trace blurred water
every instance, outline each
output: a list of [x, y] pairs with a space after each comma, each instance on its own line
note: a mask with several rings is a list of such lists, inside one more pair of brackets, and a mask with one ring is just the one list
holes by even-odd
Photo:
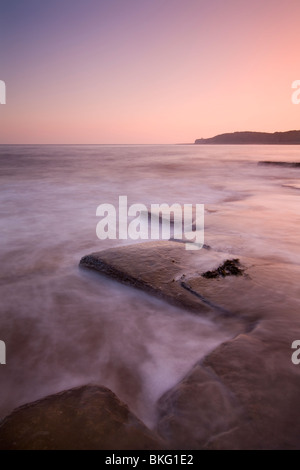
[[[207, 320], [188, 313], [138, 291], [118, 284], [95, 273], [91, 273], [78, 269], [79, 258], [88, 253], [132, 242], [115, 240], [99, 241], [96, 236], [96, 207], [104, 202], [118, 205], [118, 195], [128, 195], [128, 204], [177, 203], [205, 204], [205, 242], [218, 249], [289, 264], [289, 274], [299, 266], [299, 197], [300, 169], [256, 165], [261, 160], [300, 162], [300, 149], [296, 146], [29, 146], [0, 146], [1, 215], [0, 337], [7, 345], [7, 365], [0, 367], [0, 418], [19, 405], [73, 386], [88, 383], [97, 383], [108, 386], [151, 426], [155, 422], [154, 404], [161, 394], [176, 383], [198, 359], [230, 336]], [[282, 273], [284, 286], [296, 295], [299, 291], [298, 283]]]

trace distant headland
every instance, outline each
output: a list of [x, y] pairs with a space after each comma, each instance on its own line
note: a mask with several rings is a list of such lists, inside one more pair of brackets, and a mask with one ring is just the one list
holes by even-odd
[[300, 130], [290, 130], [292, 131], [280, 132], [269, 133], [263, 132], [254, 132], [248, 131], [228, 133], [217, 135], [211, 138], [203, 138], [195, 140], [195, 144], [214, 144], [227, 145], [225, 144], [234, 145], [254, 144], [263, 145], [300, 145]]

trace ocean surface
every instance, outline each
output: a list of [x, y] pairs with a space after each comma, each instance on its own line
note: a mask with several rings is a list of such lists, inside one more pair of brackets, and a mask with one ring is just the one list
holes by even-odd
[[289, 295], [300, 298], [298, 283], [290, 274], [299, 268], [300, 258], [299, 228], [300, 224], [300, 168], [258, 165], [259, 161], [300, 162], [300, 146], [195, 146], [191, 145], [137, 146], [1, 146], [0, 150], [1, 214], [0, 339], [6, 342], [8, 364], [0, 366], [0, 419], [18, 406], [78, 385], [93, 383], [109, 387], [150, 427], [155, 425], [155, 403], [163, 393], [178, 382], [196, 362], [231, 336], [204, 316], [192, 314], [135, 289], [122, 285], [99, 274], [79, 268], [78, 264], [82, 256], [92, 252], [140, 241], [124, 240], [99, 240], [96, 235], [96, 210], [99, 204], [108, 203], [118, 206], [118, 196], [127, 195], [129, 204], [142, 203], [148, 206], [154, 203], [205, 204], [205, 243], [225, 252], [282, 263], [289, 265], [289, 278], [282, 272], [282, 282]]

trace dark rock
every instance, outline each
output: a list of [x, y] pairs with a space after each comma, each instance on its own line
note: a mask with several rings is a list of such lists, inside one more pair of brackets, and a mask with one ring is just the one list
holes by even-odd
[[290, 188], [293, 189], [300, 190], [300, 185], [297, 181], [296, 183], [292, 182], [291, 183], [283, 184], [282, 187]]
[[[238, 301], [234, 303], [234, 312], [231, 312], [232, 298], [231, 293], [232, 285], [226, 283], [213, 285], [200, 273], [214, 271], [216, 264], [224, 275], [219, 278], [226, 280], [230, 273], [237, 277], [246, 278], [246, 276], [239, 276], [242, 270], [236, 259], [228, 261], [225, 254], [210, 249], [193, 251], [185, 250], [183, 244], [172, 241], [157, 241], [130, 245], [90, 254], [82, 258], [79, 265], [96, 270], [121, 282], [143, 290], [198, 314], [204, 314], [220, 322], [225, 320], [224, 327], [228, 327], [237, 333], [248, 330], [248, 322], [252, 323], [257, 317], [257, 309], [247, 312], [247, 308], [241, 302], [237, 310]], [[255, 287], [247, 275], [248, 284], [242, 284], [243, 288]], [[232, 316], [236, 320], [230, 324], [228, 320]], [[243, 264], [250, 263], [248, 259]], [[254, 259], [250, 264], [254, 265]]]
[[202, 276], [209, 279], [212, 278], [225, 277], [231, 275], [238, 276], [243, 275], [244, 271], [241, 267], [239, 259], [233, 259], [231, 260], [227, 260], [220, 266], [216, 269], [212, 271], [208, 271], [202, 274]]
[[[170, 302], [198, 312], [211, 312], [210, 308], [181, 288], [180, 279], [184, 273], [188, 272], [193, 256], [190, 252], [186, 250], [183, 244], [172, 241], [159, 241], [131, 245], [99, 252], [83, 257], [79, 265], [94, 269], [111, 277], [123, 283], [136, 287], [160, 297], [164, 298]], [[201, 256], [200, 265], [206, 265], [208, 261], [207, 257]]]
[[259, 161], [258, 164], [261, 165], [267, 165], [283, 167], [292, 168], [300, 168], [300, 162], [289, 162], [265, 161]]
[[109, 389], [99, 386], [86, 385], [59, 393], [19, 408], [3, 420], [0, 426], [0, 450], [7, 450], [15, 449], [20, 450], [73, 450], [102, 449], [106, 450], [125, 449], [163, 449], [163, 442], [143, 424]]
[[123, 283], [128, 284], [165, 299], [171, 303], [178, 305], [195, 313], [208, 316], [221, 323], [224, 327], [229, 324], [230, 316], [235, 320], [230, 325], [236, 333], [249, 330], [249, 326], [260, 317], [261, 311], [265, 312], [267, 292], [271, 290], [274, 301], [273, 285], [271, 279], [274, 270], [271, 263], [242, 257], [228, 259], [228, 253], [217, 252], [212, 249], [190, 251], [185, 249], [183, 244], [170, 241], [158, 241], [130, 245], [106, 250], [88, 255], [81, 259], [80, 265], [103, 273]]

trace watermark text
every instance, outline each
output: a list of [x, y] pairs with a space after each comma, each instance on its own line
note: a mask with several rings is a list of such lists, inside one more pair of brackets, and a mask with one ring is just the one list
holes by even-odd
[[296, 365], [300, 364], [300, 357], [299, 359], [300, 353], [300, 340], [294, 340], [291, 346], [292, 349], [296, 349], [296, 351], [294, 351], [291, 357], [292, 363]]
[[6, 85], [4, 81], [2, 80], [0, 80], [0, 104], [6, 104]]
[[292, 84], [292, 89], [296, 89], [295, 90], [292, 94], [292, 103], [295, 104], [300, 104], [300, 80], [295, 80]]
[[5, 365], [6, 363], [6, 346], [4, 341], [0, 340], [0, 364]]
[[204, 204], [185, 204], [182, 206], [176, 203], [169, 205], [165, 203], [161, 204], [151, 204], [151, 208], [147, 208], [145, 204], [138, 203], [128, 206], [127, 196], [119, 196], [119, 207], [117, 208], [112, 204], [105, 203], [98, 206], [95, 214], [102, 219], [97, 224], [96, 231], [97, 237], [101, 240], [109, 239], [132, 240], [160, 240], [174, 240], [184, 242], [186, 250], [198, 250], [202, 248], [204, 243]]

